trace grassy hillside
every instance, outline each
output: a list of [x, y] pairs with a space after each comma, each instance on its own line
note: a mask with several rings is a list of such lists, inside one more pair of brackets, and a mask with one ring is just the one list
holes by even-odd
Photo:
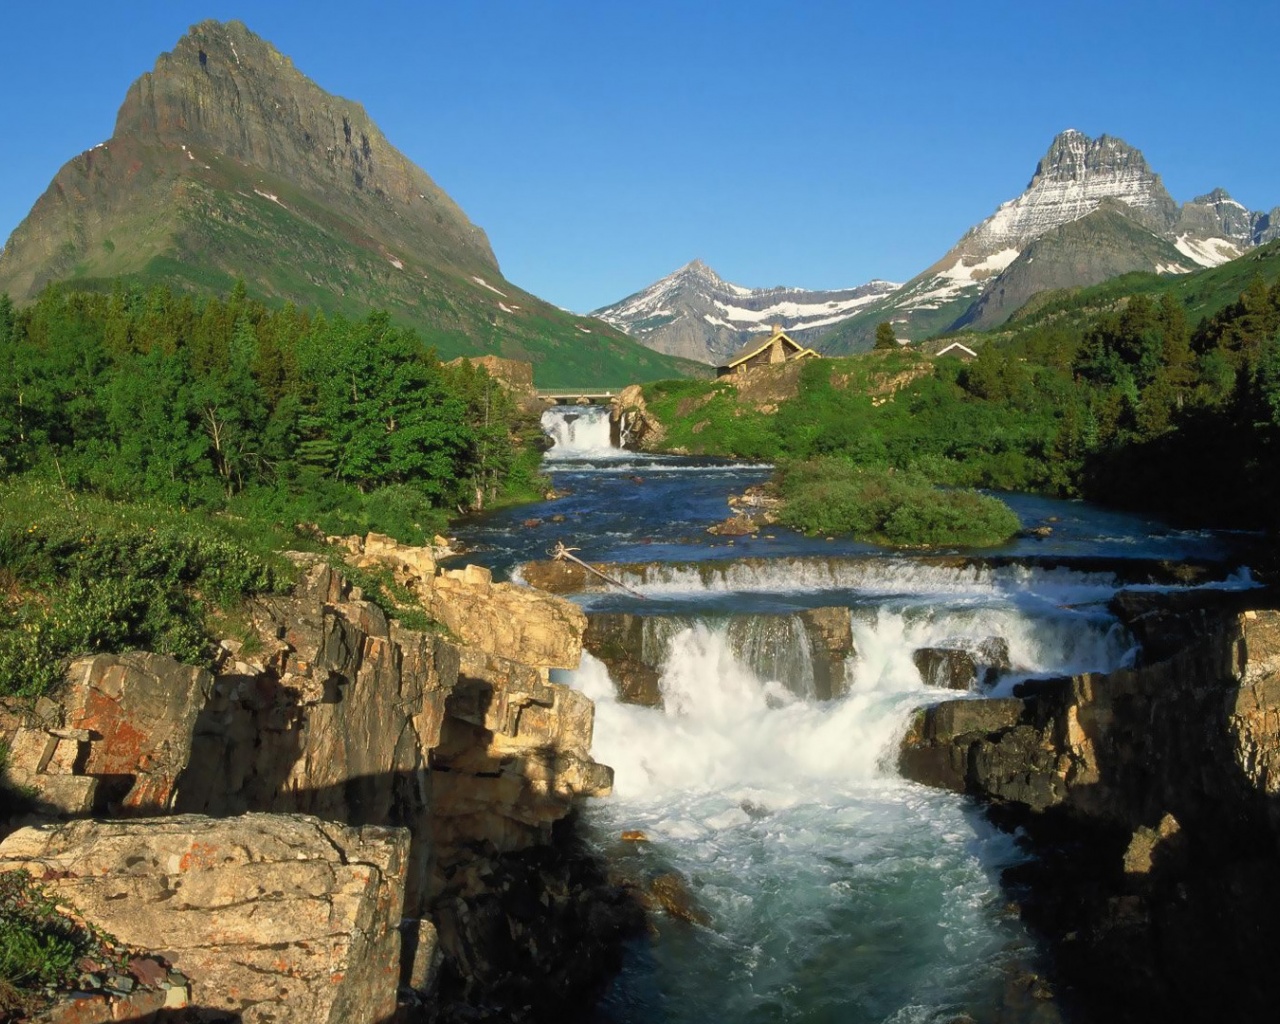
[[1057, 290], [1043, 293], [1031, 299], [1000, 329], [988, 333], [988, 337], [1015, 336], [1053, 324], [1059, 328], [1079, 329], [1100, 312], [1110, 309], [1127, 297], [1140, 294], [1158, 298], [1167, 293], [1182, 306], [1189, 321], [1193, 324], [1219, 313], [1235, 302], [1255, 277], [1269, 286], [1280, 280], [1280, 239], [1262, 246], [1218, 267], [1204, 269], [1183, 275], [1160, 275], [1148, 273], [1129, 273], [1091, 287]]

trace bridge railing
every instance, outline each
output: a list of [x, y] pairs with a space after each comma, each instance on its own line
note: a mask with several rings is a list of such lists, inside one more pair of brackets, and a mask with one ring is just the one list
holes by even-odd
[[584, 401], [588, 404], [595, 404], [609, 402], [620, 395], [623, 388], [610, 389], [594, 388], [579, 390], [563, 388], [553, 389], [536, 389], [537, 397], [560, 404], [577, 404]]

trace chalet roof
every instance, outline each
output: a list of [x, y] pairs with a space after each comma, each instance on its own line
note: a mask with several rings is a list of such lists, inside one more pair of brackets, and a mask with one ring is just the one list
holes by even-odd
[[778, 339], [793, 350], [793, 354], [798, 355], [811, 351], [793, 340], [782, 329], [778, 329], [766, 337], [751, 340], [734, 353], [721, 368], [732, 368], [756, 355]]
[[953, 354], [967, 354], [968, 356], [976, 358], [977, 354], [974, 350], [957, 341], [946, 346], [937, 353], [939, 357], [953, 352], [953, 350], [959, 350]]

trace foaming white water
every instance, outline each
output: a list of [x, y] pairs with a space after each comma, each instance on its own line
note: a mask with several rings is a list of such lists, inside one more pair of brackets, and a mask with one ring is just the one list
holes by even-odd
[[[678, 869], [711, 922], [707, 929], [665, 929], [647, 964], [632, 965], [606, 1004], [604, 1019], [622, 1022], [732, 1020], [765, 1023], [780, 1020], [882, 1021], [920, 1009], [929, 1020], [946, 1011], [979, 1010], [998, 999], [1001, 966], [1025, 938], [999, 919], [1000, 894], [993, 872], [1018, 857], [1011, 840], [976, 819], [960, 799], [895, 779], [892, 755], [912, 707], [927, 695], [911, 661], [880, 656], [873, 671], [859, 672], [850, 695], [824, 705], [799, 699], [778, 682], [760, 678], [735, 654], [728, 624], [685, 626], [669, 639], [662, 677], [663, 710], [618, 704], [605, 665], [588, 655], [570, 679], [596, 701], [594, 757], [615, 767], [615, 796], [593, 804], [589, 817], [602, 835], [641, 828], [653, 842], [638, 853], [659, 870]], [[883, 649], [890, 647], [895, 624], [887, 619], [880, 633]]]
[[[779, 681], [761, 680], [735, 656], [726, 630], [699, 625], [684, 629], [673, 638], [661, 682], [666, 708], [661, 711], [618, 704], [604, 664], [586, 654], [575, 676], [576, 685], [596, 701], [594, 756], [615, 768], [615, 792], [621, 799], [666, 799], [677, 794], [719, 794], [716, 815], [746, 800], [755, 800], [767, 792], [774, 802], [791, 803], [811, 787], [854, 783], [882, 775], [878, 764], [901, 730], [907, 710], [917, 701], [921, 687], [915, 668], [899, 677], [879, 676], [840, 701], [825, 705], [798, 699]], [[739, 807], [732, 821], [747, 820]], [[682, 832], [697, 824], [691, 820], [681, 824]]]
[[951, 606], [900, 603], [854, 610], [853, 629], [856, 650], [855, 675], [860, 682], [881, 677], [900, 679], [917, 670], [911, 655], [918, 649], [933, 647], [966, 647], [993, 637], [1003, 639], [1008, 645], [1010, 665], [1004, 676], [1010, 681], [1051, 674], [1057, 675], [1111, 671], [1130, 662], [1134, 648], [1128, 632], [1106, 613], [1084, 609], [1035, 607], [1033, 612], [1013, 603], [991, 603]]
[[[1131, 662], [1135, 650], [1131, 636], [1113, 617], [1099, 608], [1064, 608], [1022, 605], [995, 599], [948, 606], [911, 598], [850, 609], [855, 655], [849, 660], [856, 694], [885, 690], [892, 692], [913, 691], [924, 685], [912, 655], [921, 648], [958, 648], [976, 652], [979, 666], [992, 664], [984, 659], [992, 639], [1005, 642], [1010, 663], [998, 667], [1006, 688], [1014, 682], [1036, 676], [1112, 671]], [[721, 616], [657, 615], [642, 619], [639, 650], [630, 652], [646, 665], [666, 665], [663, 683], [669, 704], [682, 707], [696, 696], [701, 701], [714, 700], [721, 689], [729, 688], [740, 710], [758, 702], [757, 690], [775, 707], [781, 702], [815, 698], [815, 653], [802, 617], [794, 612]], [[716, 686], [692, 681], [718, 679]]]
[[[847, 696], [825, 703], [804, 699], [805, 685], [761, 676], [756, 669], [778, 664], [772, 652], [761, 659], [741, 637], [751, 618], [681, 625], [671, 634], [657, 617], [644, 631], [644, 660], [663, 664], [660, 681], [665, 707], [661, 711], [618, 703], [607, 666], [587, 653], [571, 680], [596, 703], [594, 756], [615, 768], [615, 792], [621, 800], [669, 799], [675, 795], [717, 794], [721, 810], [768, 795], [775, 803], [788, 804], [831, 786], [844, 792], [870, 780], [894, 778], [893, 756], [910, 710], [938, 694], [927, 689], [912, 656], [917, 649], [1001, 637], [1009, 644], [1010, 678], [1112, 670], [1125, 663], [1130, 647], [1127, 634], [1108, 617], [1065, 611], [1050, 617], [1029, 615], [1011, 606], [936, 608], [917, 605], [855, 610], [852, 621], [854, 639], [853, 684]], [[786, 617], [766, 616], [770, 629]]]
[[962, 596], [1025, 595], [1050, 604], [1078, 604], [1105, 600], [1118, 588], [1116, 577], [1112, 573], [1082, 572], [1064, 568], [1047, 569], [1026, 565], [989, 566], [961, 563], [950, 564], [895, 557], [830, 558], [818, 556], [686, 564], [653, 564], [620, 572], [621, 581], [650, 596], [696, 596], [710, 592], [761, 593], [810, 593], [816, 591], [853, 590], [865, 595], [942, 595], [951, 600]]
[[610, 409], [606, 406], [580, 406], [555, 406], [544, 411], [540, 421], [543, 432], [552, 438], [554, 443], [549, 455], [556, 459], [572, 459], [589, 458], [621, 454], [611, 443]]

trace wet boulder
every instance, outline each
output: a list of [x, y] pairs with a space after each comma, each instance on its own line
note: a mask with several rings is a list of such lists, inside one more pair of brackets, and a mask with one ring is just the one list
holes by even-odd
[[914, 650], [912, 657], [925, 685], [933, 688], [963, 690], [975, 689], [977, 681], [977, 665], [972, 655], [967, 651], [956, 648], [931, 647]]
[[925, 684], [936, 689], [972, 690], [992, 685], [1002, 672], [1011, 668], [1007, 641], [997, 635], [979, 639], [961, 638], [945, 641], [937, 646], [917, 649], [913, 654], [913, 660]]
[[1017, 699], [947, 700], [916, 713], [900, 746], [899, 769], [904, 777], [923, 784], [963, 792], [971, 789], [970, 766], [970, 748], [979, 742], [998, 739], [1018, 725], [1024, 710], [1024, 702]]
[[750, 516], [740, 513], [736, 513], [725, 520], [707, 528], [707, 532], [714, 535], [735, 537], [753, 535], [759, 531], [760, 525]]
[[807, 633], [813, 660], [814, 688], [815, 696], [822, 701], [845, 696], [853, 682], [848, 660], [856, 653], [852, 632], [852, 617], [849, 607], [824, 607], [804, 611], [798, 615]]
[[699, 904], [683, 875], [677, 871], [669, 870], [658, 874], [648, 879], [645, 890], [649, 905], [659, 907], [670, 917], [696, 925], [707, 926], [710, 922], [709, 914]]
[[659, 665], [645, 658], [644, 628], [645, 620], [639, 616], [620, 613], [589, 615], [583, 642], [584, 648], [606, 665], [619, 702], [648, 707], [662, 707], [663, 701], [660, 685]]

